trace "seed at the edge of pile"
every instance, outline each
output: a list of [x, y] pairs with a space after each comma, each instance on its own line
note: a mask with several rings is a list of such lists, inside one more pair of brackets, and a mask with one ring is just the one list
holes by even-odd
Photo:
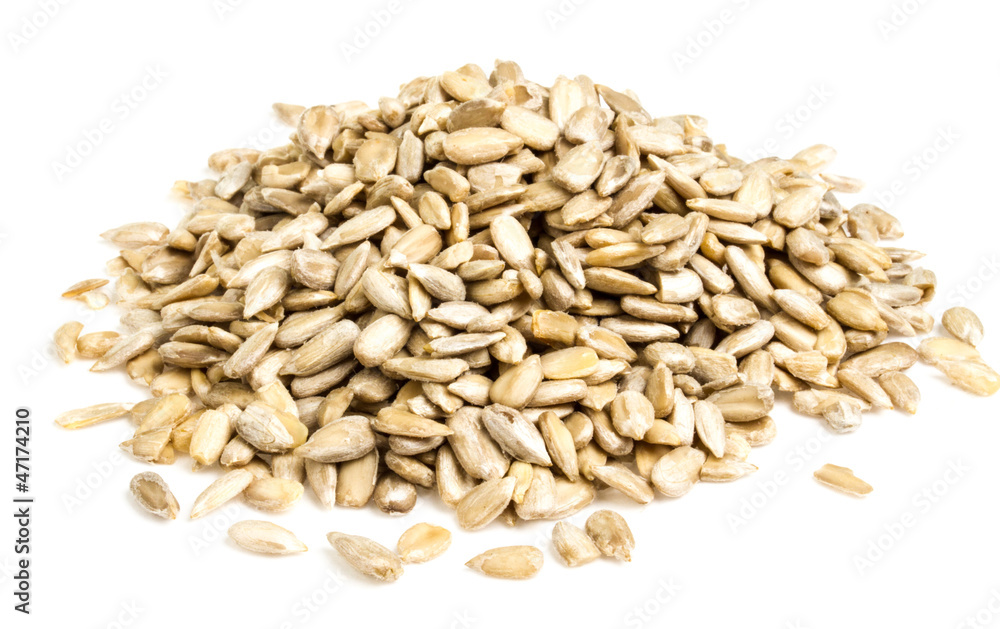
[[104, 286], [108, 284], [108, 279], [93, 279], [83, 280], [74, 284], [60, 295], [65, 298], [76, 298], [88, 292]]
[[65, 412], [57, 416], [54, 420], [56, 424], [68, 429], [76, 429], [89, 426], [127, 415], [133, 408], [135, 404], [105, 403]]
[[831, 464], [825, 464], [820, 469], [814, 472], [814, 477], [820, 482], [841, 492], [856, 496], [864, 496], [873, 491], [872, 486], [866, 482], [856, 477], [851, 469]]
[[249, 551], [265, 554], [291, 554], [308, 551], [307, 546], [303, 543], [289, 530], [267, 521], [255, 520], [245, 520], [233, 524], [228, 530], [228, 534], [236, 544]]
[[57, 353], [64, 363], [71, 363], [77, 352], [77, 344], [79, 336], [84, 327], [82, 323], [71, 321], [59, 327], [54, 334], [54, 340]]
[[892, 371], [878, 377], [878, 383], [889, 397], [895, 407], [910, 414], [915, 414], [921, 398], [920, 392], [915, 383], [905, 373]]
[[558, 522], [554, 527], [552, 533], [553, 544], [563, 561], [570, 567], [574, 567], [586, 564], [600, 557], [602, 553], [594, 542], [584, 530], [568, 522]]
[[398, 556], [387, 548], [368, 538], [336, 532], [332, 532], [327, 535], [328, 541], [347, 562], [358, 571], [379, 581], [390, 582], [397, 580], [403, 573], [403, 567], [402, 562]]
[[240, 494], [254, 481], [254, 474], [244, 469], [235, 469], [230, 471], [210, 484], [196, 499], [192, 507], [191, 519], [199, 518]]
[[957, 338], [973, 346], [977, 346], [982, 341], [984, 334], [984, 327], [978, 316], [970, 309], [963, 307], [954, 307], [944, 311], [940, 321], [947, 331]]
[[456, 508], [459, 523], [465, 530], [474, 530], [484, 527], [498, 517], [511, 501], [515, 487], [516, 479], [512, 477], [505, 477], [490, 480], [480, 484], [469, 492], [458, 504]]
[[602, 554], [627, 562], [631, 562], [631, 553], [635, 545], [634, 537], [625, 519], [619, 514], [610, 510], [599, 510], [590, 515], [586, 522], [586, 531]]
[[988, 365], [979, 360], [941, 360], [934, 364], [945, 375], [952, 384], [968, 392], [982, 396], [991, 396], [1000, 390], [1000, 375]]
[[130, 492], [138, 504], [149, 513], [165, 519], [175, 519], [179, 511], [179, 504], [162, 477], [152, 472], [144, 472], [134, 476], [130, 482]]
[[491, 577], [507, 579], [527, 579], [536, 575], [542, 567], [544, 560], [542, 552], [533, 546], [506, 546], [492, 549], [480, 554], [466, 562], [466, 566]]

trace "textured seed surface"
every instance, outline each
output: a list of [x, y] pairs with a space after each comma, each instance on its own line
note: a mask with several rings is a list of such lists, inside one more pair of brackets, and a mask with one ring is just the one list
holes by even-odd
[[179, 511], [179, 504], [162, 477], [152, 472], [143, 472], [133, 477], [130, 483], [130, 490], [137, 503], [144, 509], [153, 514], [166, 519], [175, 519]]
[[542, 552], [533, 546], [508, 546], [489, 550], [467, 561], [465, 565], [490, 577], [506, 579], [527, 579], [536, 575], [541, 569], [544, 559]]
[[244, 520], [236, 523], [229, 528], [228, 534], [236, 544], [249, 551], [264, 554], [292, 554], [306, 551], [307, 547], [291, 531], [270, 522], [258, 520]]
[[133, 408], [134, 404], [106, 403], [91, 406], [62, 413], [55, 418], [55, 423], [67, 429], [77, 429], [121, 417], [129, 413]]
[[226, 473], [208, 486], [195, 500], [191, 512], [191, 519], [199, 518], [239, 495], [254, 481], [254, 474], [244, 469], [236, 469]]
[[977, 346], [981, 341], [984, 335], [983, 325], [978, 316], [972, 311], [964, 307], [953, 307], [944, 312], [941, 319], [942, 324], [949, 333], [972, 346]]
[[631, 561], [631, 553], [635, 545], [634, 537], [625, 519], [619, 514], [610, 510], [600, 510], [593, 513], [586, 521], [586, 532], [603, 555], [625, 561]]
[[397, 544], [397, 552], [404, 563], [422, 563], [438, 557], [446, 551], [451, 543], [451, 534], [446, 528], [426, 523], [419, 523], [406, 530], [401, 536]]
[[403, 567], [401, 559], [392, 551], [372, 540], [364, 537], [337, 532], [327, 533], [328, 542], [334, 547], [344, 560], [359, 572], [380, 581], [389, 582], [397, 580], [403, 574]]
[[559, 522], [553, 527], [552, 538], [553, 544], [561, 559], [570, 567], [574, 567], [586, 564], [596, 559], [602, 555], [601, 551], [584, 530], [568, 522]]
[[485, 481], [467, 493], [458, 504], [456, 509], [459, 523], [465, 530], [476, 530], [487, 525], [499, 516], [511, 501], [517, 480], [513, 476]]

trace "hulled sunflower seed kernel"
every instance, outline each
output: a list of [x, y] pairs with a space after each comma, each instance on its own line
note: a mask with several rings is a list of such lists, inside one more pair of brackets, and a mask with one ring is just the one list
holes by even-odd
[[258, 520], [244, 520], [236, 523], [229, 528], [228, 534], [235, 543], [248, 551], [264, 554], [292, 554], [308, 550], [305, 544], [300, 541], [291, 531], [270, 522]]
[[160, 475], [150, 472], [143, 472], [133, 477], [130, 483], [130, 490], [137, 503], [148, 512], [160, 517], [168, 519], [175, 519], [179, 511], [178, 502]]
[[466, 566], [491, 577], [507, 579], [527, 579], [536, 575], [541, 569], [544, 559], [542, 552], [537, 548], [530, 546], [508, 546], [489, 550], [467, 561]]
[[610, 510], [599, 510], [590, 515], [586, 522], [586, 532], [603, 555], [627, 562], [631, 561], [631, 553], [635, 545], [634, 537], [624, 518], [619, 514]]
[[851, 469], [830, 464], [826, 464], [818, 470], [814, 472], [814, 477], [821, 483], [831, 487], [839, 491], [856, 496], [863, 496], [873, 491], [872, 486], [855, 476]]

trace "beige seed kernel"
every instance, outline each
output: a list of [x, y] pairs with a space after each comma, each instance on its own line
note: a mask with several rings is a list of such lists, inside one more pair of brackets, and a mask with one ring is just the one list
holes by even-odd
[[591, 538], [582, 529], [567, 522], [559, 522], [553, 527], [552, 536], [553, 544], [563, 561], [570, 567], [574, 567], [586, 564], [600, 557], [602, 553]]
[[254, 474], [244, 469], [236, 469], [228, 472], [208, 486], [196, 499], [192, 507], [191, 519], [199, 518], [240, 494], [254, 481]]
[[401, 536], [397, 544], [397, 551], [402, 561], [406, 563], [422, 563], [438, 557], [446, 551], [451, 543], [451, 534], [446, 528], [425, 523], [419, 523], [406, 530]]
[[527, 579], [536, 575], [540, 570], [544, 560], [542, 552], [537, 548], [530, 546], [509, 546], [489, 550], [467, 561], [466, 566], [491, 577], [507, 579]]
[[814, 476], [818, 481], [839, 491], [856, 496], [863, 496], [869, 493], [873, 490], [872, 486], [855, 476], [852, 470], [831, 464], [826, 464], [818, 470], [814, 472]]
[[133, 477], [130, 483], [130, 490], [137, 503], [148, 512], [166, 519], [176, 519], [179, 509], [178, 502], [160, 475], [150, 472], [143, 472]]
[[270, 522], [258, 520], [244, 520], [236, 523], [229, 528], [228, 534], [235, 543], [248, 551], [264, 554], [292, 554], [308, 550], [305, 544], [300, 541], [293, 533], [284, 528]]
[[627, 523], [621, 515], [611, 510], [599, 510], [590, 515], [586, 522], [586, 532], [603, 555], [627, 562], [631, 561], [631, 553], [634, 548], [635, 543], [633, 535]]
[[328, 541], [349, 564], [361, 573], [383, 582], [391, 582], [397, 580], [403, 573], [402, 561], [397, 555], [385, 547], [365, 537], [336, 532], [332, 532], [327, 535]]
[[968, 308], [960, 307], [953, 307], [944, 312], [941, 319], [942, 324], [949, 333], [972, 346], [977, 346], [982, 340], [984, 333], [983, 325], [978, 316]]

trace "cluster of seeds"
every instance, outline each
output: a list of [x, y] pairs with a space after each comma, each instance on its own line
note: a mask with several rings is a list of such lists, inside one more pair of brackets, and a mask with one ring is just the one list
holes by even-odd
[[[843, 207], [837, 195], [860, 191], [860, 181], [825, 172], [836, 151], [815, 145], [788, 159], [773, 157], [745, 163], [711, 140], [700, 116], [652, 117], [631, 91], [620, 92], [584, 77], [559, 77], [550, 88], [528, 81], [513, 62], [498, 62], [490, 75], [474, 65], [409, 82], [375, 109], [357, 101], [306, 108], [278, 103], [274, 112], [293, 128], [290, 144], [268, 150], [230, 149], [208, 158], [217, 178], [176, 184], [192, 207], [175, 229], [151, 222], [131, 223], [102, 234], [121, 251], [109, 264], [124, 331], [85, 334], [75, 321], [60, 328], [55, 339], [62, 358], [95, 358], [93, 372], [121, 367], [154, 396], [137, 404], [105, 404], [66, 413], [56, 422], [71, 429], [129, 414], [137, 429], [121, 447], [145, 463], [168, 464], [188, 452], [196, 469], [218, 466], [224, 473], [195, 501], [190, 517], [199, 517], [238, 495], [263, 512], [287, 510], [301, 498], [307, 483], [324, 506], [362, 507], [372, 501], [385, 513], [407, 513], [423, 490], [435, 491], [468, 530], [493, 522], [566, 518], [587, 506], [605, 486], [647, 504], [657, 493], [678, 498], [700, 481], [729, 482], [755, 471], [749, 451], [775, 438], [775, 393], [790, 395], [795, 410], [824, 419], [837, 432], [854, 430], [872, 406], [916, 412], [920, 391], [903, 372], [922, 357], [967, 391], [988, 396], [1000, 388], [1000, 377], [978, 354], [983, 325], [968, 309], [951, 309], [942, 322], [954, 338], [927, 339], [917, 347], [887, 338], [931, 332], [935, 320], [924, 307], [935, 294], [935, 274], [912, 264], [923, 254], [879, 243], [902, 236], [900, 221], [872, 204]], [[556, 541], [578, 564], [591, 555], [572, 528], [559, 527]], [[74, 285], [65, 295], [101, 308], [103, 279]], [[139, 479], [137, 491], [160, 511], [177, 512], [155, 481]], [[834, 467], [817, 473], [824, 482], [864, 493], [849, 470]], [[353, 537], [331, 533], [331, 542], [346, 556], [360, 552]], [[507, 565], [511, 550], [475, 559], [477, 567]], [[233, 537], [246, 539], [262, 525], [248, 522]], [[296, 549], [294, 537], [278, 546]]]

